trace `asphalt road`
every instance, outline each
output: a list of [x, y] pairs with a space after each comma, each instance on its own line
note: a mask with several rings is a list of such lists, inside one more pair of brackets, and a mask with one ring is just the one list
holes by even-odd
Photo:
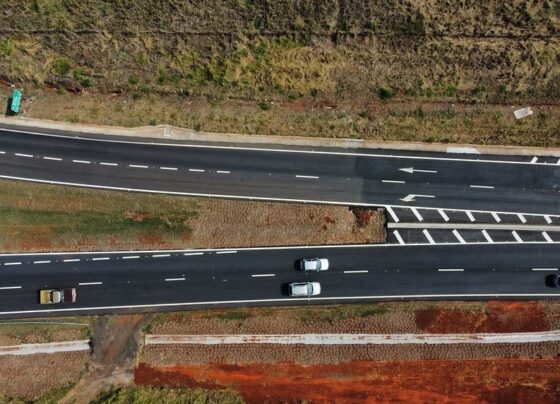
[[210, 144], [168, 145], [134, 143], [110, 140], [101, 141], [27, 134], [0, 129], [0, 178], [22, 179], [93, 187], [195, 195], [354, 204], [430, 207], [519, 213], [558, 214], [560, 210], [560, 165], [553, 161], [539, 162], [538, 158], [404, 152], [392, 151], [309, 149], [281, 147], [276, 149]]
[[[511, 244], [400, 246], [369, 246], [290, 248], [153, 252], [57, 254], [0, 256], [0, 317], [15, 317], [69, 314], [88, 314], [137, 311], [183, 310], [191, 308], [263, 305], [291, 305], [393, 300], [437, 299], [442, 300], [560, 298], [560, 290], [545, 286], [545, 277], [558, 272], [560, 244]], [[38, 289], [55, 287], [77, 287], [77, 303], [69, 305], [42, 306], [38, 304]], [[319, 297], [298, 299], [287, 297], [286, 284], [297, 281], [320, 281], [323, 291]], [[319, 273], [303, 273], [295, 269], [295, 260], [304, 257], [328, 257], [331, 263], [330, 270]]]

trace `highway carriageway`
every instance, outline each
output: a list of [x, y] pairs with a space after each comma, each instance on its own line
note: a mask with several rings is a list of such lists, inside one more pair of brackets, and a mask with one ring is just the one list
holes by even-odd
[[167, 144], [100, 138], [73, 137], [69, 134], [37, 134], [4, 128], [0, 130], [0, 178], [119, 190], [198, 196], [382, 206], [457, 209], [503, 213], [557, 215], [560, 211], [560, 161], [556, 158], [544, 157], [499, 156], [381, 150], [309, 148], [280, 146], [247, 146], [236, 144]]
[[[560, 243], [509, 244], [403, 245], [349, 246], [170, 251], [0, 255], [0, 315], [4, 318], [151, 311], [158, 311], [224, 307], [298, 305], [394, 300], [421, 300], [550, 299], [560, 297], [560, 289], [546, 287], [545, 278], [559, 271], [560, 265]], [[77, 287], [77, 304], [44, 306], [38, 305], [38, 290], [42, 288]], [[309, 298], [291, 298], [286, 295], [286, 284], [294, 281], [319, 281], [323, 288], [320, 296]], [[327, 257], [332, 268], [322, 273], [303, 273], [295, 269], [295, 260], [310, 257]]]

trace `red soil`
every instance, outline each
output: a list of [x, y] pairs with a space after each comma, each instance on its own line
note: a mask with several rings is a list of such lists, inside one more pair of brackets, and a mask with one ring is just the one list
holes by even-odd
[[420, 310], [415, 313], [417, 327], [428, 333], [468, 333], [493, 332], [497, 333], [512, 332], [528, 332], [545, 331], [550, 329], [546, 318], [546, 314], [540, 302], [513, 302], [491, 301], [486, 304], [486, 312], [474, 312], [457, 310], [439, 309]]
[[210, 389], [231, 388], [239, 391], [248, 403], [306, 401], [318, 403], [329, 402], [349, 403], [380, 402], [496, 403], [545, 403], [560, 402], [560, 359], [496, 359], [492, 360], [449, 361], [436, 360], [385, 362], [356, 362], [331, 365], [302, 366], [289, 363], [271, 364], [228, 365], [224, 364], [190, 365], [153, 367], [141, 362], [135, 371], [135, 384], [140, 385], [159, 385], [201, 387]]

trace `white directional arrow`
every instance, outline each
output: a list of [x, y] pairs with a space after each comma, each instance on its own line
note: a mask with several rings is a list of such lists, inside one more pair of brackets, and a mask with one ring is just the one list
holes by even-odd
[[408, 202], [414, 202], [416, 197], [427, 198], [435, 198], [435, 196], [431, 195], [424, 195], [410, 194], [403, 198], [400, 198], [401, 201]]
[[415, 172], [422, 173], [437, 173], [437, 171], [433, 170], [429, 170], [415, 169], [412, 167], [408, 167], [406, 168], [401, 168], [398, 170], [403, 171], [408, 173], [412, 173], [411, 174]]

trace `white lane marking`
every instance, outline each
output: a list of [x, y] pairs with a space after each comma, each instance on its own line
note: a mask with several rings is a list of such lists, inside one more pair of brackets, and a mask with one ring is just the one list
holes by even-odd
[[251, 276], [256, 278], [257, 277], [273, 277], [276, 275], [274, 274], [252, 274]]
[[403, 184], [407, 183], [405, 181], [393, 180], [382, 180], [382, 183], [392, 183], [399, 184]]
[[123, 256], [122, 259], [137, 259], [141, 257], [137, 255], [135, 256]]
[[152, 255], [153, 258], [157, 258], [170, 257], [170, 254], [156, 254]]
[[19, 262], [8, 262], [3, 264], [6, 266], [20, 265], [23, 263]]
[[216, 254], [233, 254], [238, 252], [235, 250], [225, 250], [223, 251], [216, 251]]
[[182, 255], [187, 256], [195, 256], [204, 255], [204, 253], [202, 252], [197, 252], [193, 253], [185, 253]]
[[393, 233], [400, 245], [404, 245], [405, 243], [400, 234], [398, 231], [399, 230], [394, 230]]
[[163, 167], [163, 166], [159, 168], [162, 170], [166, 170], [177, 171], [178, 169], [179, 168], [171, 167]]
[[532, 271], [558, 271], [558, 268], [532, 268]]
[[483, 235], [487, 241], [487, 242], [491, 243], [495, 243], [494, 242], [493, 240], [485, 229], [483, 229], [482, 232]]
[[522, 243], [523, 241], [516, 231], [514, 231], [516, 230], [512, 231], [512, 234], [518, 243]]
[[423, 233], [428, 240], [430, 244], [435, 244], [435, 242], [426, 228], [425, 230], [424, 228]]
[[[337, 201], [304, 199], [279, 198], [244, 195], [210, 194], [190, 192], [166, 191], [151, 189], [121, 187], [59, 181], [55, 181], [33, 178], [4, 175], [0, 175], [1, 178], [47, 184], [55, 184], [95, 189], [104, 189], [155, 194], [174, 195], [216, 198], [249, 200], [262, 201], [269, 201], [290, 202], [338, 205], [348, 206], [349, 205], [370, 207], [372, 206], [388, 208], [389, 206], [395, 208], [409, 209], [410, 205], [397, 205], [393, 204], [389, 205], [384, 203], [374, 201], [366, 203], [357, 202], [349, 200], [347, 201]], [[496, 211], [493, 213], [508, 214], [514, 214], [521, 213], [527, 215], [535, 215], [535, 213], [528, 212], [500, 211]], [[437, 208], [426, 206], [417, 206], [415, 208], [429, 210], [437, 210]], [[492, 212], [481, 210], [472, 210], [470, 211], [481, 213], [490, 213]], [[464, 209], [453, 209], [456, 211], [467, 211]], [[422, 196], [435, 198], [435, 196], [420, 195]], [[418, 195], [408, 195], [413, 197]]]
[[69, 262], [78, 262], [81, 260], [79, 259], [65, 259], [62, 261], [66, 263]]
[[470, 188], [485, 189], [494, 189], [494, 186], [477, 185], [470, 185]]
[[399, 218], [398, 217], [394, 211], [389, 205], [386, 209], [392, 218], [394, 222], [399, 222]]
[[203, 169], [190, 169], [187, 171], [192, 172], [205, 172], [205, 170]]
[[415, 198], [435, 198], [435, 196], [433, 195], [425, 195], [413, 194], [409, 194], [403, 198], [400, 198], [401, 201], [406, 202], [415, 202]]
[[464, 270], [465, 269], [455, 268], [445, 268], [443, 269], [438, 269], [439, 272], [463, 272]]
[[42, 158], [46, 160], [57, 161], [62, 161], [62, 158], [53, 157], [45, 156]]
[[538, 156], [537, 158], [536, 156], [532, 158], [531, 163], [532, 164], [536, 163], [538, 160]]
[[545, 220], [548, 223], [546, 224], [551, 224], [552, 222], [552, 221], [549, 215], [545, 215], [543, 216]]
[[523, 215], [521, 214], [517, 214], [518, 217], [523, 224], [525, 224], [527, 221]]
[[110, 260], [110, 257], [96, 257], [91, 259], [93, 261], [103, 261]]
[[491, 214], [494, 219], [498, 224], [499, 222], [500, 224], [501, 220], [499, 216], [496, 212], [491, 212]]
[[167, 282], [180, 281], [184, 281], [187, 279], [184, 277], [180, 277], [176, 278], [165, 278], [166, 283]]
[[34, 264], [47, 264], [52, 262], [49, 260], [40, 260], [38, 261], [33, 261]]
[[9, 290], [18, 289], [22, 289], [22, 286], [7, 286], [5, 287], [0, 287], [0, 290]]
[[102, 282], [81, 282], [83, 283], [78, 283], [79, 286], [83, 286], [96, 285], [101, 285], [104, 283]]
[[33, 158], [33, 155], [19, 153], [15, 153], [15, 157], [16, 156], [20, 157]]
[[134, 168], [150, 168], [146, 165], [141, 165], [129, 164], [129, 167]]
[[400, 168], [399, 170], [404, 172], [411, 173], [411, 174], [415, 172], [424, 173], [437, 173], [437, 171], [433, 170], [415, 169], [412, 167], [408, 167], [406, 168]]
[[0, 154], [6, 154], [5, 151], [0, 151]]
[[91, 162], [90, 161], [82, 160], [73, 160], [71, 161], [75, 163], [86, 164], [91, 164]]
[[230, 174], [230, 171], [224, 170], [217, 170], [217, 173], [222, 174]]
[[456, 229], [455, 228], [452, 232], [457, 239], [461, 244], [465, 244], [467, 242], [464, 239]]
[[560, 159], [557, 159], [559, 160], [555, 163], [558, 165], [560, 165]]
[[450, 221], [449, 220], [449, 217], [447, 215], [444, 211], [443, 209], [438, 209], [438, 211], [441, 216], [444, 220], [446, 222]]
[[295, 175], [296, 178], [305, 179], [319, 179], [319, 176], [300, 175]]
[[472, 211], [466, 211], [466, 214], [469, 219], [471, 222], [475, 222], [475, 219], [472, 213], [470, 212]]
[[553, 243], [553, 241], [549, 235], [548, 236], [547, 232], [543, 231], [542, 234], [542, 235], [548, 243]]
[[422, 222], [423, 221], [423, 217], [420, 214], [416, 208], [412, 207], [411, 210], [414, 214], [418, 220], [418, 221]]
[[370, 272], [367, 270], [349, 270], [347, 271], [343, 271], [343, 273], [348, 274], [366, 273]]
[[118, 166], [118, 163], [102, 162], [101, 162], [98, 164], [105, 166]]

